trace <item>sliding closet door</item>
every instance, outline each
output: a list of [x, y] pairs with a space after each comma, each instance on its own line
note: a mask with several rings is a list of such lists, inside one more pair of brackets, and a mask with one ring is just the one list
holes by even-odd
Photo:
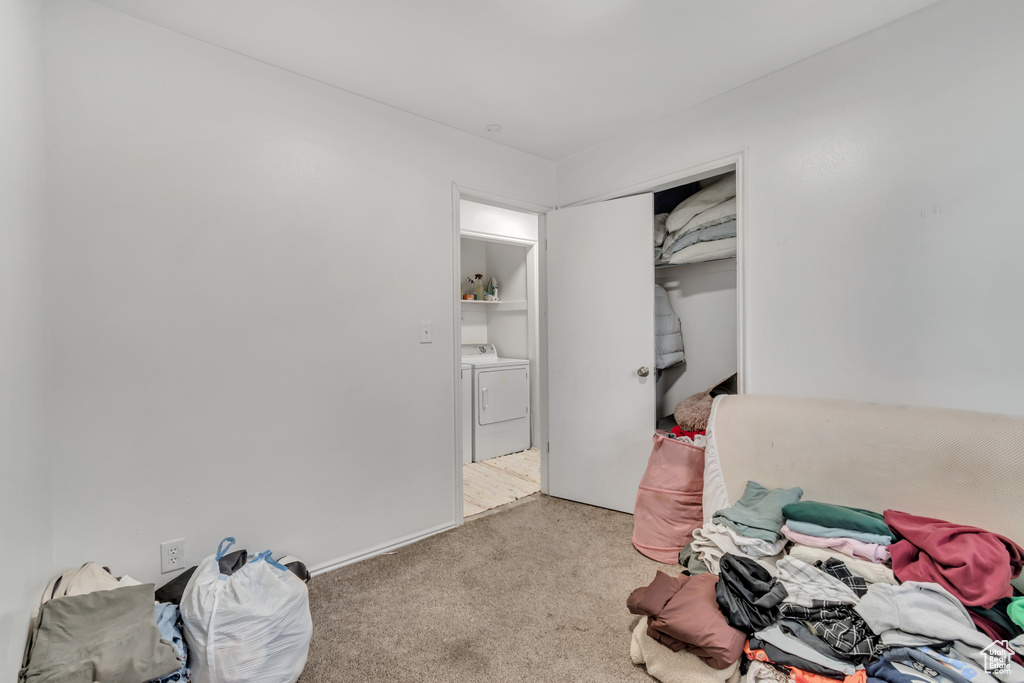
[[632, 513], [638, 484], [650, 452], [656, 410], [654, 365], [653, 290], [653, 195], [647, 194], [554, 211], [547, 214], [547, 304], [549, 423], [548, 488], [550, 495]]

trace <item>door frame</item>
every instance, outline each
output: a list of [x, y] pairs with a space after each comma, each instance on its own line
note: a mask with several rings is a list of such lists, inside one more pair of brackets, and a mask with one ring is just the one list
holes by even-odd
[[[746, 174], [747, 148], [699, 163], [674, 170], [647, 179], [556, 207], [563, 208], [598, 202], [641, 193], [656, 192], [690, 182], [694, 182], [726, 172], [732, 167], [736, 172], [737, 223], [736, 286], [737, 300], [737, 391], [742, 394], [748, 392], [748, 374], [750, 369], [747, 339], [747, 293], [748, 273], [747, 237], [748, 210]], [[542, 262], [546, 272], [546, 249], [542, 256]], [[546, 325], [543, 343], [546, 348]]]
[[[531, 391], [531, 437], [535, 440], [533, 446], [541, 451], [541, 472], [542, 492], [547, 490], [547, 417], [546, 312], [545, 251], [542, 246], [545, 232], [545, 213], [555, 208], [452, 182], [452, 195], [453, 315], [454, 438], [454, 503], [455, 525], [460, 526], [464, 521], [463, 467], [462, 456], [461, 331], [461, 239], [465, 237], [528, 247], [527, 262], [527, 281], [538, 283], [527, 296], [529, 340], [529, 354], [537, 359], [531, 384], [536, 380], [537, 392]], [[538, 216], [538, 238], [536, 242], [522, 239], [469, 231], [463, 232], [461, 228], [460, 201], [465, 200]]]

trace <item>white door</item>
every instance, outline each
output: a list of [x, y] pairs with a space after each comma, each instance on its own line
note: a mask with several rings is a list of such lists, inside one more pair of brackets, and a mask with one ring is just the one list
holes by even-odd
[[651, 451], [651, 439], [656, 423], [654, 344], [653, 196], [646, 194], [554, 211], [547, 213], [547, 299], [549, 424], [548, 481], [550, 495], [632, 513], [639, 482]]

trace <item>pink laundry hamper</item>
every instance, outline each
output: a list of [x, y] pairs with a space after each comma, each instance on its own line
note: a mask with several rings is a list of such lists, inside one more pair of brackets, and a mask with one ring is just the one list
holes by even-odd
[[647, 557], [666, 564], [678, 564], [678, 552], [692, 540], [692, 532], [703, 524], [702, 505], [704, 449], [672, 438], [660, 430], [653, 437], [654, 446], [645, 472], [639, 485], [634, 512], [634, 530], [632, 541], [635, 548]]

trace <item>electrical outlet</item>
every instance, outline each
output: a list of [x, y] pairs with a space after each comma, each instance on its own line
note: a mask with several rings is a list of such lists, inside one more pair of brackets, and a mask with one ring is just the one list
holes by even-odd
[[167, 573], [179, 570], [184, 568], [184, 545], [185, 539], [182, 538], [162, 543], [160, 547], [161, 553], [161, 573]]

